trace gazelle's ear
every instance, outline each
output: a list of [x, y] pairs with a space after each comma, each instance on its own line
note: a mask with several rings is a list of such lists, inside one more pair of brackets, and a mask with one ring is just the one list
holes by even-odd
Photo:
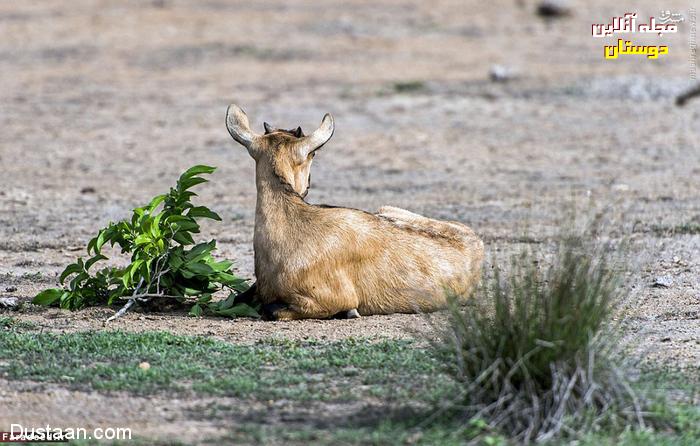
[[230, 104], [227, 110], [226, 117], [226, 122], [227, 128], [230, 134], [234, 139], [245, 147], [250, 150], [251, 145], [258, 135], [251, 131], [248, 118], [245, 112], [235, 104]]
[[274, 129], [271, 125], [266, 122], [264, 122], [264, 126], [265, 134], [273, 133]]
[[305, 160], [309, 153], [319, 149], [321, 147], [331, 138], [334, 132], [334, 121], [331, 115], [327, 113], [324, 117], [319, 128], [315, 130], [312, 134], [304, 138], [298, 147], [298, 155], [301, 160]]

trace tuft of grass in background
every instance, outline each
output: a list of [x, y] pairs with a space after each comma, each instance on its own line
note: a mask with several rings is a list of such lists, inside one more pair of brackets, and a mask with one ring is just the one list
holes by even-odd
[[421, 81], [408, 81], [404, 82], [397, 82], [393, 84], [393, 88], [394, 92], [399, 93], [408, 93], [419, 92], [425, 90], [426, 86], [425, 82]]
[[612, 247], [598, 244], [586, 235], [563, 235], [555, 240], [557, 250], [551, 267], [545, 270], [540, 267], [540, 259], [532, 251], [526, 250], [512, 258], [508, 274], [496, 266], [492, 277], [486, 279], [473, 305], [462, 308], [452, 304], [449, 327], [439, 348], [450, 353], [446, 369], [463, 385], [459, 403], [469, 420], [479, 419], [518, 442], [548, 441], [566, 434], [576, 434], [605, 426], [644, 428], [650, 420], [647, 411], [649, 403], [635, 392], [627, 377], [626, 362], [620, 352], [619, 331], [613, 319], [626, 291], [609, 253]]
[[686, 235], [695, 235], [700, 234], [700, 222], [696, 221], [691, 221], [689, 222], [683, 223], [672, 226], [656, 225], [652, 225], [650, 229], [655, 235], [659, 236]]

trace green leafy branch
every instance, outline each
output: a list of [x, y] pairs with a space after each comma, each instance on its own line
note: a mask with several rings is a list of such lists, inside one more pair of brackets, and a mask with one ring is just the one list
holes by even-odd
[[[189, 189], [208, 180], [200, 175], [214, 173], [215, 167], [197, 165], [184, 172], [168, 193], [154, 197], [148, 205], [134, 209], [131, 219], [112, 223], [100, 230], [87, 244], [88, 259], [78, 258], [76, 262], [68, 265], [58, 278], [63, 287], [44, 290], [33, 299], [34, 304], [53, 305], [72, 310], [97, 305], [111, 305], [118, 299], [128, 301], [110, 320], [118, 318], [137, 302], [147, 302], [155, 298], [172, 298], [181, 303], [193, 301], [190, 315], [198, 316], [204, 313], [231, 317], [242, 316], [258, 316], [257, 310], [245, 303], [236, 302], [236, 297], [248, 289], [247, 282], [232, 271], [233, 262], [228, 260], [217, 261], [212, 254], [216, 247], [215, 240], [195, 244], [193, 235], [200, 232], [199, 219], [205, 218], [220, 221], [220, 216], [205, 206], [195, 206], [190, 201], [196, 194]], [[109, 259], [101, 251], [106, 244], [120, 247], [122, 254], [130, 254], [130, 263], [124, 268], [104, 267], [92, 275], [89, 270], [97, 263]], [[228, 298], [212, 302], [213, 294], [219, 291], [229, 291]]]

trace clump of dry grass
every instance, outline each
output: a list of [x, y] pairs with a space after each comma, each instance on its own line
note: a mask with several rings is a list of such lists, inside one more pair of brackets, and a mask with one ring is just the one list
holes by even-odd
[[493, 429], [523, 443], [546, 441], [565, 433], [576, 433], [606, 422], [644, 427], [644, 404], [628, 382], [615, 319], [626, 291], [620, 279], [620, 271], [611, 259], [611, 247], [594, 243], [589, 235], [566, 235], [555, 240], [557, 248], [549, 269], [543, 268], [537, 255], [528, 249], [513, 257], [508, 271], [496, 267], [475, 297], [472, 305], [462, 308], [455, 304], [451, 307], [449, 325], [440, 348], [444, 350], [450, 373], [463, 385], [459, 402], [470, 420], [483, 420]]

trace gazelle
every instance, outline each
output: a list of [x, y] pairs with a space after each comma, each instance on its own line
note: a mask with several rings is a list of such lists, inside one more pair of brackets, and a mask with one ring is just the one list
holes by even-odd
[[324, 116], [319, 128], [306, 137], [299, 128], [293, 131], [274, 129], [265, 123], [265, 134], [255, 134], [250, 127], [248, 117], [240, 107], [234, 104], [228, 107], [226, 121], [228, 130], [232, 137], [246, 148], [256, 164], [255, 175], [257, 194], [254, 235], [255, 268], [257, 297], [266, 307], [269, 317], [280, 320], [311, 318], [327, 318], [339, 314], [355, 317], [361, 315], [433, 311], [445, 307], [448, 294], [466, 297], [479, 279], [483, 257], [483, 243], [469, 227], [460, 223], [435, 220], [395, 207], [381, 207], [376, 215], [356, 209], [307, 204], [304, 200], [309, 188], [311, 165], [315, 152], [328, 142], [334, 131], [334, 121], [329, 113]]

